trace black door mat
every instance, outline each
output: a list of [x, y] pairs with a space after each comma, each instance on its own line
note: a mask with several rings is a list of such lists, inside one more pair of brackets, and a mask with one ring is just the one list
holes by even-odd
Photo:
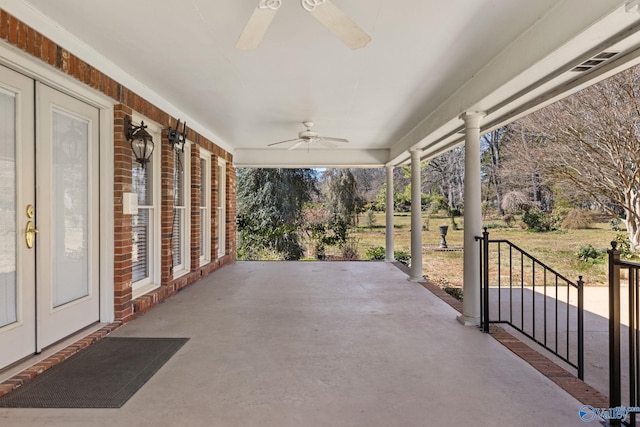
[[189, 338], [132, 338], [106, 337], [0, 398], [0, 407], [18, 408], [120, 408], [187, 342]]

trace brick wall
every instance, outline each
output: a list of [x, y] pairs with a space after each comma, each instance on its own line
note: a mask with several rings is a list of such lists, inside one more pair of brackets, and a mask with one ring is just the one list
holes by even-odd
[[[232, 155], [191, 129], [188, 130], [188, 138], [193, 144], [191, 152], [191, 231], [190, 270], [188, 274], [174, 280], [172, 269], [171, 238], [173, 214], [173, 178], [174, 156], [167, 138], [167, 126], [175, 127], [177, 120], [143, 98], [4, 11], [0, 9], [0, 38], [76, 80], [114, 99], [114, 305], [116, 321], [126, 322], [190, 284], [235, 259], [235, 170], [232, 166]], [[123, 193], [132, 192], [132, 168], [133, 160], [130, 145], [124, 136], [124, 117], [135, 112], [165, 127], [162, 133], [160, 146], [155, 148], [161, 157], [161, 268], [160, 289], [135, 300], [132, 299], [132, 230], [131, 215], [123, 215]], [[212, 153], [211, 163], [212, 181], [212, 233], [212, 262], [200, 268], [199, 192], [200, 176], [199, 147]], [[217, 222], [216, 164], [218, 156], [227, 160], [227, 195], [226, 254], [222, 259], [217, 259]]]
[[219, 201], [219, 194], [218, 190], [219, 186], [218, 163], [218, 157], [214, 153], [211, 160], [211, 169], [212, 173], [211, 184], [211, 208], [214, 213], [211, 224], [212, 226], [211, 238], [212, 258], [216, 258], [219, 250], [219, 241], [218, 237], [219, 223], [220, 218], [217, 213], [217, 209]]
[[200, 224], [201, 181], [200, 152], [199, 147], [195, 146], [192, 150], [190, 162], [191, 166], [191, 219], [192, 225], [196, 225], [191, 227], [191, 270], [194, 271], [199, 268], [201, 255], [200, 240], [201, 232], [199, 224]]

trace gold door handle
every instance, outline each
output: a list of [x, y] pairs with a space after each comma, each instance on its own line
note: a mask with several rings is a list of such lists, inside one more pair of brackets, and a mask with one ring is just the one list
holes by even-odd
[[28, 221], [26, 227], [25, 234], [25, 238], [26, 244], [29, 249], [33, 248], [35, 241], [35, 236], [38, 231], [36, 227], [34, 225], [32, 221]]

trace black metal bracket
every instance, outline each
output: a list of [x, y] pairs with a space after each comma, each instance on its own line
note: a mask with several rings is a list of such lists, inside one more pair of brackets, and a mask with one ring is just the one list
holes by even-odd
[[168, 140], [171, 144], [174, 150], [184, 152], [184, 146], [186, 142], [186, 138], [187, 130], [186, 122], [184, 122], [182, 132], [179, 131], [180, 120], [178, 119], [175, 129], [170, 127], [168, 131]]

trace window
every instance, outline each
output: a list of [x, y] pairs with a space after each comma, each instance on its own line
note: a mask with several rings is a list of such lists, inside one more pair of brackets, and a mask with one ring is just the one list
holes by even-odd
[[132, 280], [134, 283], [143, 281], [150, 278], [153, 265], [153, 253], [152, 249], [153, 243], [153, 164], [151, 161], [144, 168], [140, 163], [134, 162], [132, 173], [132, 178], [133, 192], [138, 195], [138, 213], [132, 216], [133, 245], [132, 252]]
[[172, 230], [172, 242], [171, 240], [173, 275], [176, 277], [188, 272], [190, 267], [189, 244], [189, 212], [188, 208], [189, 202], [189, 187], [190, 151], [189, 146], [185, 143], [184, 152], [180, 151], [175, 153], [173, 169], [174, 197], [173, 219]]
[[159, 186], [157, 182], [159, 175], [159, 130], [159, 126], [149, 125], [146, 118], [144, 123], [148, 125], [147, 131], [152, 135], [156, 149], [144, 167], [134, 160], [132, 168], [132, 191], [138, 195], [138, 213], [132, 216], [132, 281], [133, 299], [158, 287], [159, 283], [160, 256], [159, 251], [160, 247], [159, 224]]
[[200, 265], [207, 264], [211, 259], [211, 183], [211, 154], [201, 149], [200, 154], [200, 205], [199, 209], [200, 227]]
[[218, 158], [218, 257], [223, 257], [226, 253], [226, 175], [226, 162], [223, 158]]

